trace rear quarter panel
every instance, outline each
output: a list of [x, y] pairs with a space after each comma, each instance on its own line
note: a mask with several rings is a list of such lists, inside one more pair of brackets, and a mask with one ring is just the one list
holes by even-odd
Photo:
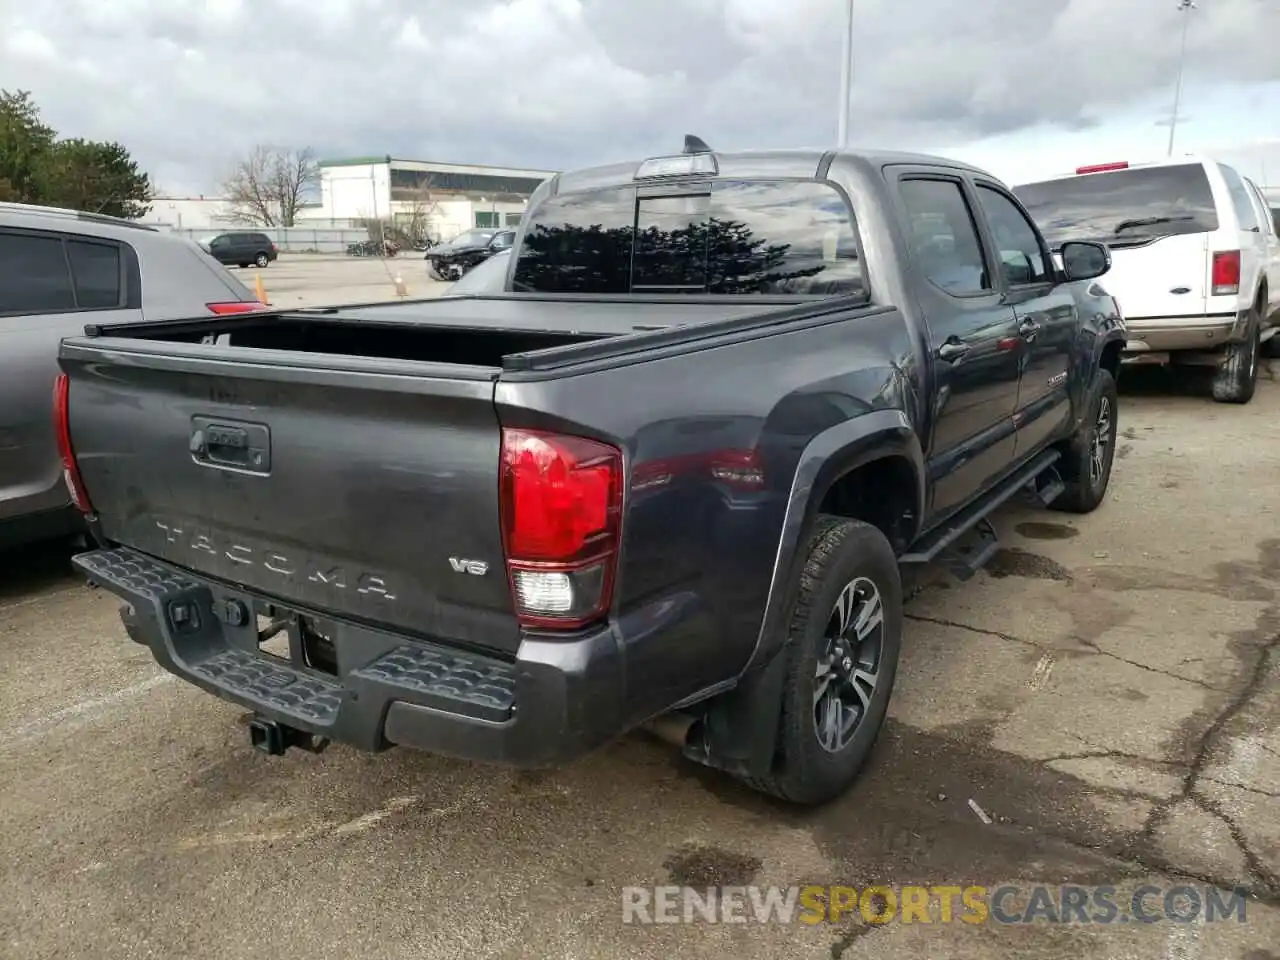
[[[736, 676], [750, 661], [758, 641], [788, 505], [799, 466], [816, 437], [879, 410], [903, 411], [912, 422], [920, 416], [915, 354], [901, 312], [856, 308], [830, 322], [632, 363], [541, 380], [503, 377], [495, 395], [503, 426], [541, 427], [597, 436], [623, 448], [628, 473], [619, 577], [613, 607], [626, 657], [629, 718], [640, 719], [704, 688]], [[719, 452], [728, 458], [754, 451], [764, 479], [756, 488], [717, 481], [706, 467], [707, 455]]]

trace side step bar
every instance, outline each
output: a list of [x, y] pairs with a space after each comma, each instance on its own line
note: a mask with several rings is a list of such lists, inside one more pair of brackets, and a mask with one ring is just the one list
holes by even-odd
[[901, 557], [899, 562], [904, 565], [917, 565], [938, 562], [959, 580], [968, 580], [991, 559], [999, 545], [997, 534], [989, 519], [990, 513], [1021, 492], [1042, 505], [1049, 505], [1066, 489], [1056, 465], [1061, 455], [1058, 450], [1047, 450], [987, 494], [917, 542], [911, 551]]

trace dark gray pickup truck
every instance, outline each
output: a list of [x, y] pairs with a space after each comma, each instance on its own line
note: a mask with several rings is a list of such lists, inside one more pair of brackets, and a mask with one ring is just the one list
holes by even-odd
[[667, 732], [693, 758], [795, 802], [818, 802], [842, 792], [865, 761], [887, 712], [903, 630], [902, 568], [939, 560], [965, 579], [995, 550], [989, 512], [1017, 494], [1067, 511], [1090, 512], [1104, 499], [1112, 463], [1123, 320], [1095, 279], [1110, 267], [1105, 246], [1073, 242], [1051, 251], [1008, 189], [983, 171], [931, 156], [839, 152], [714, 153], [692, 138], [678, 155], [556, 175], [531, 198], [501, 292], [427, 301], [94, 327], [62, 343], [56, 395], [66, 479], [100, 546], [74, 560], [90, 581], [120, 596], [125, 627], [171, 673], [252, 711], [252, 742], [269, 753], [339, 741], [372, 751], [394, 745], [527, 767], [563, 763], [641, 725]]

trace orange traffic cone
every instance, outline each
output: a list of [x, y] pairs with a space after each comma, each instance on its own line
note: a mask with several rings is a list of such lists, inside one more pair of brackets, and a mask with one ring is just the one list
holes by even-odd
[[401, 275], [397, 274], [394, 278], [393, 282], [395, 291], [398, 296], [402, 298], [406, 297], [408, 293], [407, 286]]
[[264, 304], [268, 304], [267, 294], [260, 274], [255, 274], [255, 292], [258, 300]]

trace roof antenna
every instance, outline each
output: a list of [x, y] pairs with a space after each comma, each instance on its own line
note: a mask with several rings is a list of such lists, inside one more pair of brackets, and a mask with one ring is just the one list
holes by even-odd
[[711, 148], [700, 138], [691, 134], [685, 134], [683, 153], [688, 154], [711, 153]]

